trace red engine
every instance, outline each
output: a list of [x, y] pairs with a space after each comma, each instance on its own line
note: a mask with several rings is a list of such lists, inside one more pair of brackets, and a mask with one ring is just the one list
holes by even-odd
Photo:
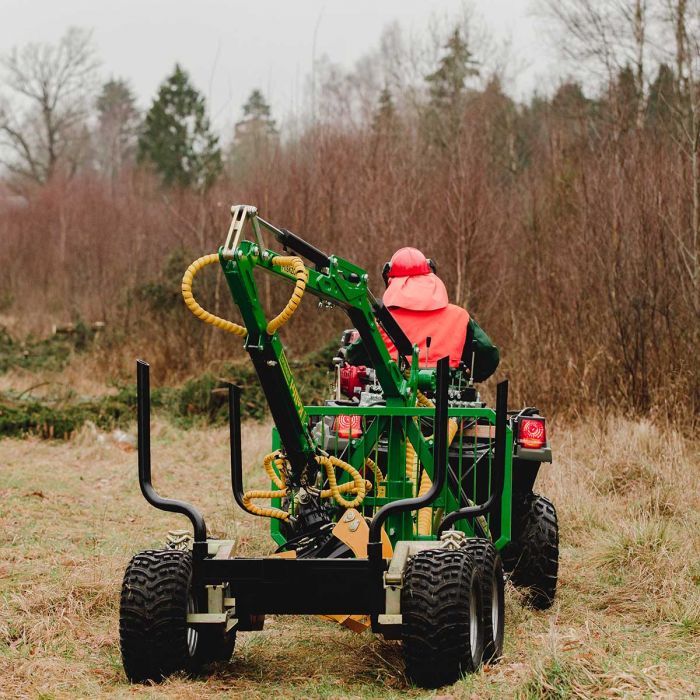
[[341, 392], [348, 397], [353, 398], [361, 392], [363, 388], [369, 381], [369, 377], [366, 366], [358, 366], [346, 364], [339, 369], [340, 377], [340, 384]]

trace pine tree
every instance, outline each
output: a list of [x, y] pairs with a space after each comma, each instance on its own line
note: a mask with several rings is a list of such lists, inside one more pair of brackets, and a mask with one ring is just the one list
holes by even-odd
[[458, 134], [465, 107], [467, 90], [466, 85], [467, 79], [479, 75], [477, 63], [457, 27], [451, 35], [444, 47], [445, 53], [440, 60], [438, 68], [425, 78], [429, 89], [429, 104], [426, 116], [426, 125], [429, 135], [441, 145], [445, 145]]
[[629, 63], [619, 70], [615, 81], [610, 85], [607, 102], [607, 116], [612, 122], [620, 133], [626, 132], [634, 127], [640, 100], [644, 99], [638, 92], [634, 71]]
[[205, 187], [212, 184], [223, 168], [217, 136], [212, 133], [206, 111], [204, 98], [192, 85], [188, 75], [177, 63], [173, 74], [162, 83], [145, 120], [144, 129], [138, 143], [138, 161], [152, 163], [160, 174], [165, 184], [170, 185]]
[[396, 126], [397, 116], [395, 105], [389, 88], [385, 85], [379, 96], [377, 107], [373, 117], [372, 128], [376, 134], [382, 134], [391, 133]]
[[670, 123], [676, 103], [676, 77], [672, 68], [665, 63], [659, 65], [657, 76], [649, 88], [649, 95], [647, 105], [647, 113], [646, 118], [648, 126], [659, 126]]
[[258, 120], [264, 122], [270, 131], [276, 131], [275, 126], [275, 122], [271, 118], [271, 111], [270, 107], [265, 100], [262, 92], [258, 89], [254, 89], [251, 93], [246, 103], [243, 108], [244, 120]]
[[140, 126], [140, 117], [134, 94], [126, 81], [119, 79], [111, 79], [103, 85], [101, 92], [96, 101], [98, 124], [96, 134], [96, 150], [99, 167], [106, 174], [113, 177], [125, 166], [133, 162], [136, 152], [137, 137]]
[[235, 173], [245, 173], [258, 161], [266, 160], [273, 152], [279, 140], [279, 136], [275, 121], [271, 115], [271, 109], [260, 90], [254, 89], [243, 107], [243, 119], [236, 123], [234, 137], [229, 154], [228, 161], [231, 170]]

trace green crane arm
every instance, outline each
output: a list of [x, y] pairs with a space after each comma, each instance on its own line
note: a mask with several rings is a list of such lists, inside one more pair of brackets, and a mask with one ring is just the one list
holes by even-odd
[[[379, 331], [380, 323], [392, 337], [402, 333], [389, 313], [377, 301], [367, 287], [368, 276], [365, 270], [337, 256], [326, 256], [293, 234], [276, 228], [258, 216], [256, 210], [249, 208], [248, 214], [258, 241], [239, 240], [242, 227], [242, 219], [235, 239], [231, 244], [231, 235], [219, 252], [220, 261], [234, 301], [240, 310], [248, 333], [245, 344], [258, 376], [291, 466], [293, 485], [313, 484], [317, 468], [315, 457], [319, 450], [309, 430], [309, 421], [281, 341], [277, 332], [267, 333], [268, 322], [261, 304], [254, 274], [255, 267], [295, 282], [295, 276], [289, 269], [273, 263], [274, 258], [285, 255], [263, 247], [260, 225], [272, 232], [283, 245], [293, 246], [296, 252], [314, 257], [317, 263], [315, 269], [308, 268], [307, 292], [344, 310], [359, 333], [376, 372], [388, 406], [405, 407], [415, 404], [415, 371], [407, 379], [398, 364], [392, 360]], [[401, 339], [404, 349], [407, 341], [404, 335]], [[417, 369], [417, 362], [413, 361], [412, 366]]]

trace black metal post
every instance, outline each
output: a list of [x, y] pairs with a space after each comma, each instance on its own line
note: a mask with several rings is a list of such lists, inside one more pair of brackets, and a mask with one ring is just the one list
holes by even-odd
[[230, 447], [231, 463], [231, 480], [233, 495], [236, 502], [243, 510], [247, 510], [244, 504], [243, 499], [242, 452], [240, 399], [241, 389], [238, 385], [229, 384], [228, 402], [229, 414]]
[[203, 516], [195, 507], [185, 502], [173, 499], [167, 499], [159, 496], [152, 484], [151, 469], [150, 432], [150, 390], [149, 367], [148, 363], [142, 360], [137, 360], [137, 415], [138, 437], [138, 471], [140, 488], [147, 502], [160, 510], [182, 514], [189, 518], [193, 526], [195, 542], [205, 543], [207, 538], [207, 530]]
[[438, 536], [451, 527], [456, 521], [468, 518], [475, 518], [486, 514], [498, 505], [502, 495], [504, 483], [507, 411], [508, 389], [508, 381], [502, 381], [497, 386], [495, 443], [491, 490], [491, 494], [484, 504], [465, 507], [452, 512], [445, 516], [438, 529]]
[[430, 504], [435, 501], [443, 489], [446, 481], [447, 469], [448, 398], [449, 370], [449, 357], [444, 357], [437, 362], [437, 390], [435, 414], [433, 461], [433, 482], [427, 493], [422, 496], [399, 500], [385, 505], [375, 514], [370, 524], [368, 552], [370, 558], [381, 556], [381, 529], [388, 516], [401, 512], [417, 510]]

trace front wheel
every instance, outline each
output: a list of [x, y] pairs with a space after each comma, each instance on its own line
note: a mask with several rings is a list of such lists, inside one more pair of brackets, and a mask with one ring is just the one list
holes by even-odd
[[187, 624], [187, 615], [198, 611], [192, 588], [192, 561], [190, 551], [169, 550], [148, 550], [135, 555], [126, 569], [122, 587], [120, 606], [120, 644], [125, 673], [131, 682], [159, 681], [178, 671], [193, 672], [211, 661], [230, 659], [235, 641], [235, 632], [224, 634], [222, 629], [205, 627], [197, 629]]
[[475, 672], [482, 663], [484, 635], [479, 573], [473, 558], [465, 549], [451, 550], [435, 550], [419, 551], [409, 562], [406, 568], [401, 596], [403, 650], [407, 676], [414, 683], [425, 688], [435, 688], [455, 682], [464, 674]]

